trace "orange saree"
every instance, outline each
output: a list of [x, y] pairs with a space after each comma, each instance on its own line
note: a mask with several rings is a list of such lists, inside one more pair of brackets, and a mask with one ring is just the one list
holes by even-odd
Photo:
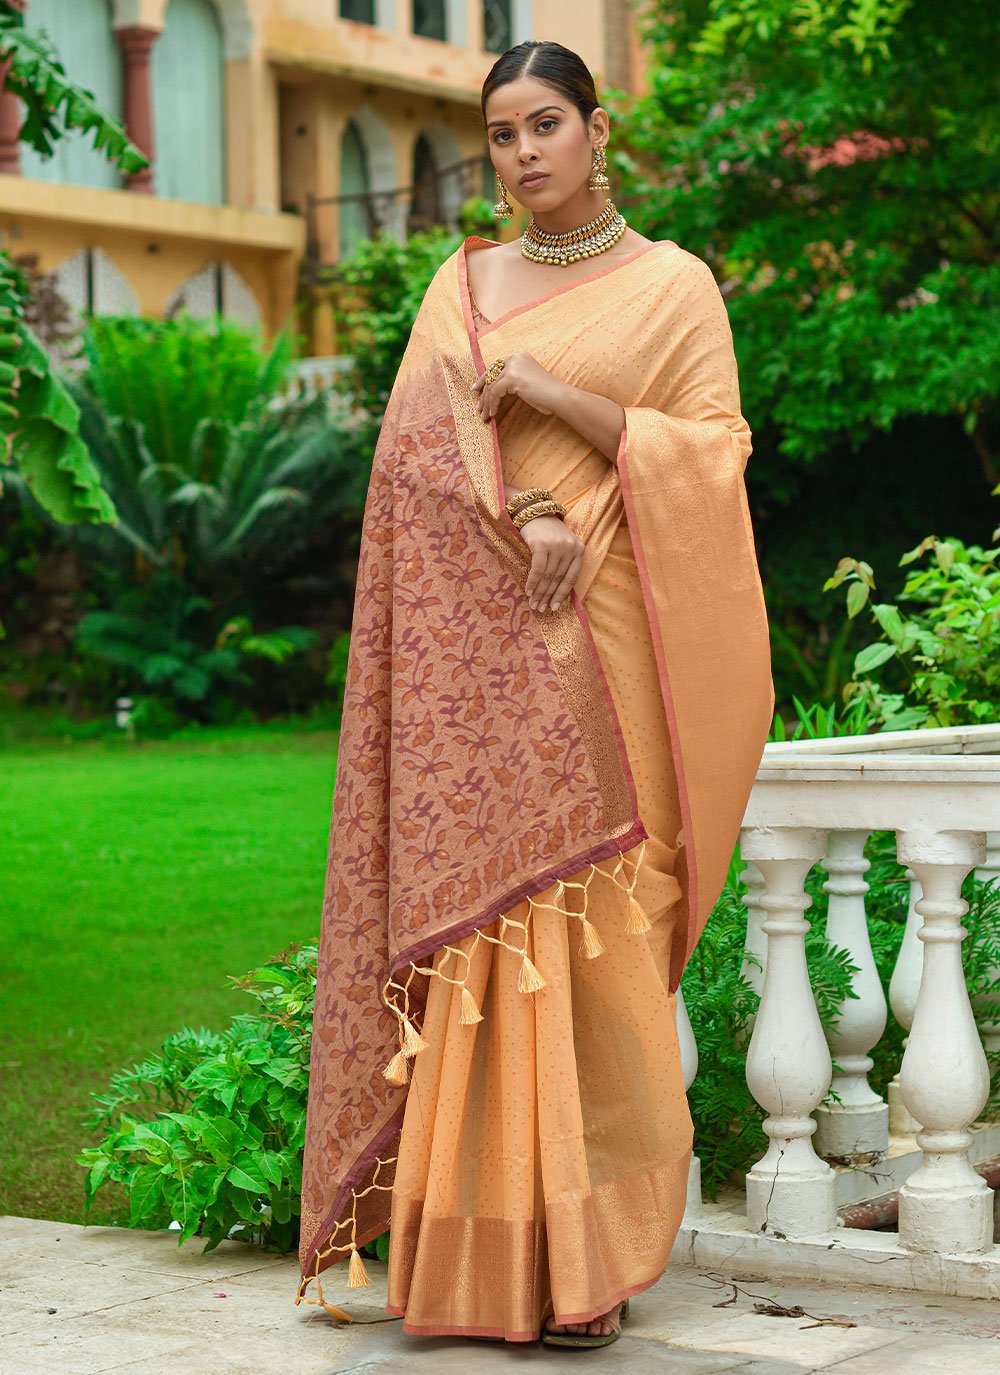
[[[469, 292], [465, 254], [489, 247], [473, 237], [440, 268], [423, 302], [385, 415], [366, 508], [324, 904], [304, 1167], [299, 1301], [329, 1263], [349, 1254], [353, 1283], [365, 1282], [356, 1248], [390, 1224], [389, 1311], [404, 1317], [404, 1331], [535, 1339], [548, 1312], [559, 1322], [585, 1321], [654, 1283], [664, 1269], [683, 1210], [691, 1136], [675, 1028], [676, 984], [723, 882], [773, 709], [767, 627], [742, 474], [750, 451], [725, 308], [707, 266], [671, 242], [655, 244], [487, 323]], [[479, 419], [470, 386], [491, 360], [523, 348], [563, 379], [620, 401], [627, 419], [614, 465], [559, 420], [516, 403], [495, 423]], [[503, 483], [552, 489], [588, 550], [574, 594], [557, 613], [531, 613], [522, 592], [529, 559], [503, 505]]]

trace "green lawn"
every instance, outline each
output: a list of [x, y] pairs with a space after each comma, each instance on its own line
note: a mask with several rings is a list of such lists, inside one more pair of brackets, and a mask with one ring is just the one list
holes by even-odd
[[[71, 1156], [98, 1136], [81, 1125], [92, 1112], [90, 1092], [105, 1090], [109, 1074], [159, 1048], [162, 1038], [184, 1025], [218, 1030], [253, 1002], [226, 982], [266, 960], [293, 941], [314, 939], [318, 933], [335, 764], [336, 734], [247, 728], [207, 732], [195, 741], [12, 744], [0, 755], [0, 1212], [81, 1222], [83, 1172]], [[93, 1223], [126, 1220], [121, 1199], [104, 1189], [90, 1215]]]

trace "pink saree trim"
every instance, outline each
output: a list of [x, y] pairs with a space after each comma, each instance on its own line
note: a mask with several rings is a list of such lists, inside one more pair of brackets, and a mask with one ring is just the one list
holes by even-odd
[[[466, 240], [459, 252], [456, 264], [462, 312], [471, 353], [478, 374], [483, 373], [486, 369], [472, 310], [472, 301], [468, 278], [465, 247], [470, 240]], [[496, 504], [502, 524], [507, 531], [519, 533], [506, 509], [502, 463], [496, 421], [492, 418], [490, 423], [493, 445]], [[484, 244], [490, 241], [481, 240]]]

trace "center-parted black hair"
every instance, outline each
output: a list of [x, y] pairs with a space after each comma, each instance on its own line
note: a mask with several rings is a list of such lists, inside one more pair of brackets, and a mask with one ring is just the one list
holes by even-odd
[[498, 88], [527, 76], [537, 79], [552, 87], [573, 103], [579, 111], [585, 123], [589, 123], [590, 115], [599, 104], [592, 75], [579, 55], [555, 41], [529, 40], [508, 49], [498, 58], [487, 75], [482, 87], [481, 106], [484, 125], [486, 121], [486, 101]]

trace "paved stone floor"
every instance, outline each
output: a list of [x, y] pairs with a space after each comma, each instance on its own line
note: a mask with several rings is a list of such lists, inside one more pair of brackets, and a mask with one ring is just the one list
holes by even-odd
[[294, 1258], [274, 1256], [233, 1240], [204, 1255], [196, 1238], [179, 1247], [171, 1233], [97, 1228], [10, 1217], [0, 1219], [0, 1371], [5, 1375], [245, 1375], [387, 1375], [391, 1372], [548, 1372], [582, 1368], [668, 1375], [795, 1375], [823, 1371], [857, 1375], [1000, 1375], [1000, 1304], [894, 1290], [772, 1283], [765, 1276], [733, 1282], [725, 1275], [672, 1264], [659, 1284], [634, 1300], [621, 1340], [606, 1351], [561, 1351], [536, 1344], [497, 1345], [460, 1339], [412, 1338], [384, 1314], [384, 1267], [366, 1261], [374, 1283], [360, 1292], [346, 1288], [346, 1265], [331, 1268], [323, 1291], [330, 1302], [348, 1307], [357, 1319], [351, 1326], [336, 1325], [321, 1308], [293, 1305], [298, 1276]]

